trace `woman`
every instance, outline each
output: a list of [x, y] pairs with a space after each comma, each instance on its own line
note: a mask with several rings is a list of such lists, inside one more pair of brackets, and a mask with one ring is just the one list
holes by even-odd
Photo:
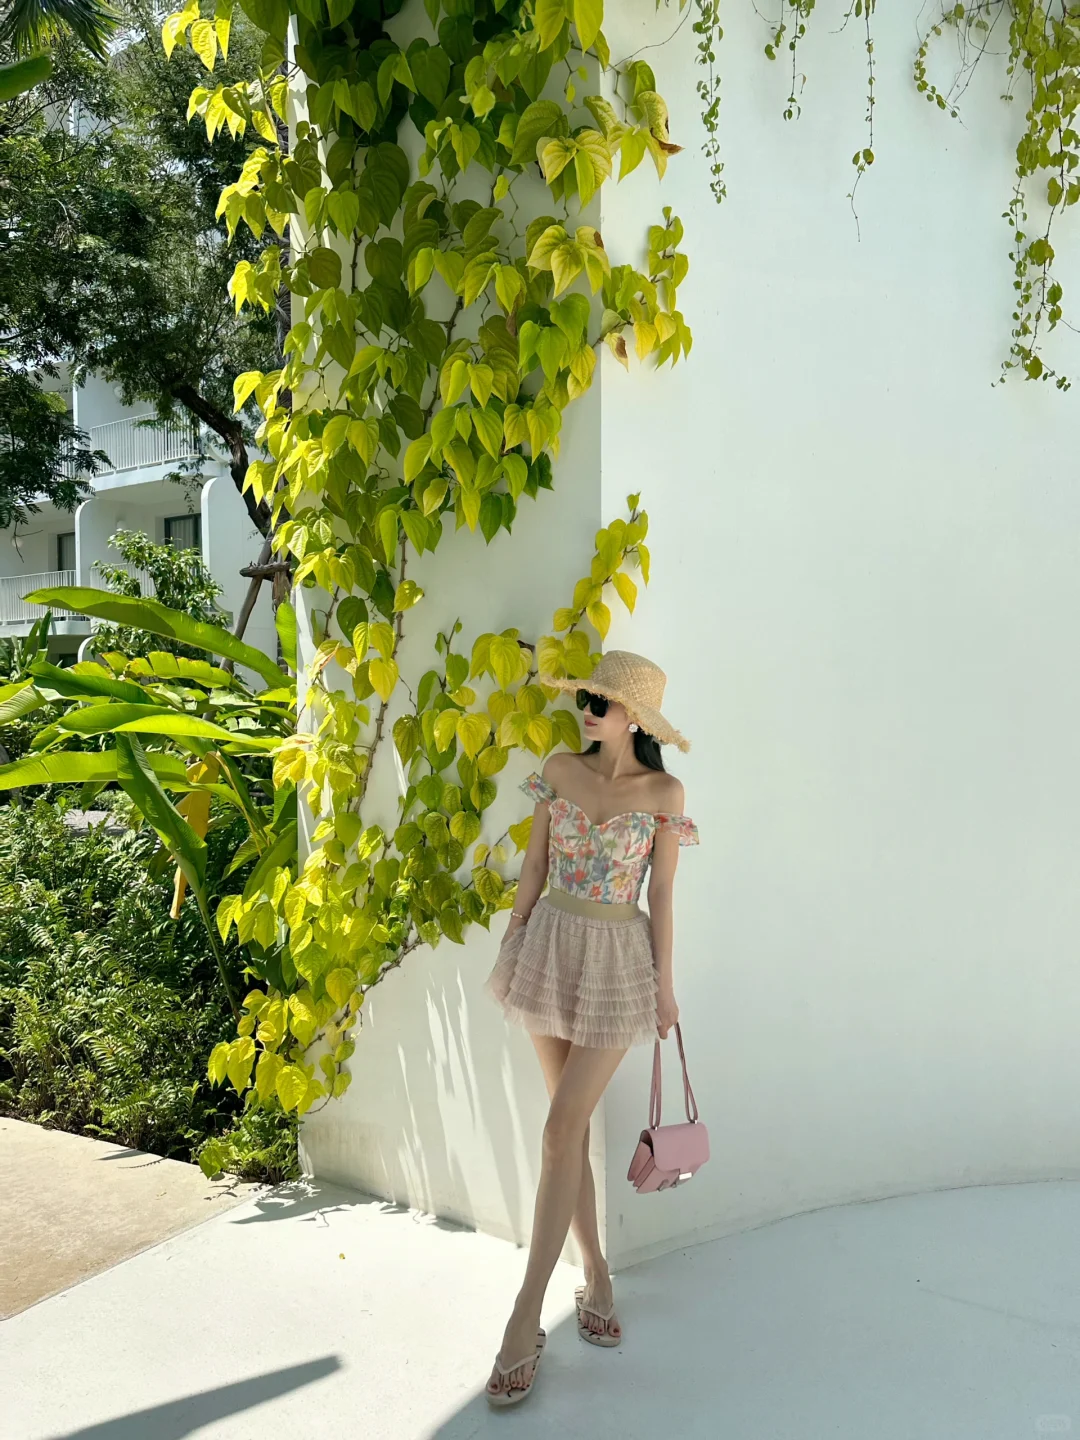
[[[662, 767], [660, 744], [690, 745], [660, 714], [666, 677], [654, 663], [628, 652], [609, 651], [586, 682], [540, 676], [542, 684], [576, 692], [588, 746], [583, 753], [550, 756], [541, 776], [534, 773], [521, 785], [536, 801], [533, 823], [508, 927], [486, 986], [510, 1020], [530, 1031], [551, 1097], [527, 1269], [486, 1390], [491, 1405], [515, 1404], [530, 1392], [546, 1337], [539, 1324], [545, 1291], [571, 1224], [582, 1253], [587, 1284], [577, 1292], [579, 1335], [598, 1346], [618, 1345], [622, 1332], [614, 1312], [609, 1271], [599, 1241], [594, 1184], [588, 1153], [590, 1116], [629, 1046], [665, 1037], [679, 1016], [672, 979], [672, 889], [679, 845], [698, 843], [696, 825], [683, 813], [684, 787]], [[636, 903], [649, 865], [648, 914]]]

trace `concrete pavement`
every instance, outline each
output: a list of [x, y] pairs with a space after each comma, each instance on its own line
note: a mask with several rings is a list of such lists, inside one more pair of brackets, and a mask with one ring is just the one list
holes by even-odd
[[520, 1437], [716, 1440], [1006, 1440], [1080, 1432], [1080, 1183], [1054, 1182], [945, 1191], [811, 1212], [644, 1263], [615, 1279], [625, 1341], [617, 1351], [587, 1346], [575, 1336], [572, 1297], [577, 1271], [557, 1267], [544, 1318], [550, 1341], [534, 1394], [513, 1411], [491, 1412], [481, 1393], [524, 1262], [523, 1250], [336, 1187], [300, 1182], [267, 1191], [9, 1319], [0, 1330], [4, 1440], [210, 1440], [302, 1440], [330, 1433], [348, 1440], [467, 1440], [514, 1431]]

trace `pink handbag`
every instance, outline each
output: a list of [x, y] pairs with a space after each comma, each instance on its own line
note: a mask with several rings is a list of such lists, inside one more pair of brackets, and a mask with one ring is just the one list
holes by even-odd
[[690, 1179], [710, 1157], [707, 1127], [701, 1120], [688, 1077], [680, 1025], [676, 1021], [675, 1030], [682, 1065], [687, 1122], [661, 1126], [661, 1049], [659, 1037], [655, 1044], [651, 1091], [649, 1128], [643, 1130], [626, 1176], [640, 1194], [673, 1188]]

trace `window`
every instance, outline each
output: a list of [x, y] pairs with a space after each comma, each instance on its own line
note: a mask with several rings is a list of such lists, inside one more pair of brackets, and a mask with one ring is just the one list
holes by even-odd
[[164, 519], [164, 538], [166, 543], [180, 549], [201, 549], [201, 517], [198, 513], [176, 517], [168, 517]]
[[76, 539], [75, 532], [56, 534], [56, 563], [58, 571], [74, 571], [76, 567]]

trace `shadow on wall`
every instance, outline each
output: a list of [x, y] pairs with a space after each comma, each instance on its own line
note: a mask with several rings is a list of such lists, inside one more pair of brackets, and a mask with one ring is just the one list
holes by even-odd
[[528, 1243], [540, 1156], [540, 1140], [548, 1102], [538, 1061], [527, 1033], [506, 1023], [497, 1005], [483, 989], [506, 921], [497, 915], [489, 937], [480, 931], [463, 947], [444, 940], [437, 950], [419, 949], [369, 995], [351, 1066], [353, 1079], [346, 1096], [305, 1119], [300, 1135], [303, 1167], [318, 1178], [355, 1187], [521, 1244]]

